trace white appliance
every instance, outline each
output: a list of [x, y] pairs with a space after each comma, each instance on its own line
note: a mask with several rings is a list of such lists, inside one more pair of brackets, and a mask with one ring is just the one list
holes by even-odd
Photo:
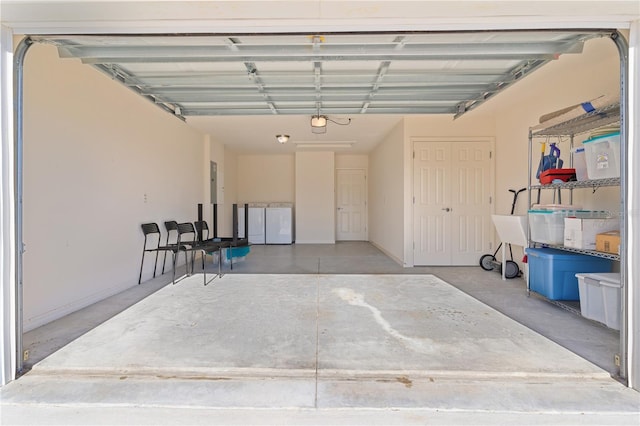
[[292, 244], [293, 240], [292, 213], [292, 205], [289, 203], [272, 203], [266, 208], [265, 213], [266, 235], [266, 244]]
[[[265, 244], [265, 206], [250, 205], [248, 209], [248, 242], [251, 244]], [[245, 218], [244, 220], [245, 212], [244, 205], [238, 205], [238, 238], [245, 238]]]

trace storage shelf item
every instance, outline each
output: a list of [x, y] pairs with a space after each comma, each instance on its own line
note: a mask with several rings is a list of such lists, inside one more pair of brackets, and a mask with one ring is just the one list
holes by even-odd
[[596, 189], [600, 187], [611, 187], [620, 185], [620, 178], [618, 177], [616, 178], [599, 179], [593, 180], [577, 181], [573, 181], [553, 184], [543, 185], [531, 185], [529, 188], [533, 190], [538, 189], [566, 189], [585, 188], [589, 188]]
[[[559, 299], [568, 296], [574, 299], [577, 294], [572, 280], [570, 289], [555, 286], [549, 283], [560, 278], [553, 276], [551, 263], [561, 265], [565, 260], [561, 253], [586, 256], [575, 258], [583, 261], [577, 273], [596, 272], [587, 270], [590, 262], [594, 264], [604, 261], [624, 261], [619, 254], [608, 253], [580, 248], [567, 247], [559, 238], [560, 227], [559, 218], [563, 213], [529, 214], [530, 227], [528, 238], [528, 247], [525, 251], [529, 254], [529, 274], [527, 284], [527, 289], [542, 295], [554, 303], [562, 303]], [[621, 177], [609, 177], [602, 179], [590, 179], [541, 185], [532, 183], [533, 161], [537, 160], [533, 155], [533, 142], [535, 138], [568, 137], [573, 151], [574, 136], [590, 132], [593, 135], [605, 134], [615, 127], [610, 125], [620, 123], [620, 103], [614, 103], [559, 123], [555, 121], [549, 127], [542, 124], [529, 128], [529, 166], [528, 187], [529, 205], [531, 209], [532, 191], [537, 190], [539, 195], [542, 190], [559, 191], [565, 189], [569, 190], [572, 205], [574, 189], [592, 189], [594, 193], [597, 188], [621, 186]], [[547, 230], [540, 228], [544, 221], [557, 225], [553, 229]], [[532, 268], [531, 264], [532, 255], [534, 263], [539, 266]], [[620, 223], [624, 226], [624, 217], [620, 217]], [[608, 272], [606, 267], [600, 272]], [[535, 239], [544, 239], [541, 243]]]
[[578, 279], [581, 313], [583, 317], [605, 324], [608, 327], [616, 330], [620, 330], [620, 319], [621, 313], [620, 309], [621, 297], [620, 273], [580, 273], [575, 275]]
[[[616, 254], [602, 252], [590, 250], [580, 249], [568, 247], [562, 245], [548, 244], [544, 244], [545, 247], [547, 247], [565, 251], [574, 253], [583, 254], [595, 257], [608, 259], [618, 261], [620, 260], [620, 256]], [[532, 241], [532, 245], [535, 245], [536, 243]]]
[[582, 143], [585, 151], [585, 160], [587, 168], [587, 173], [590, 178], [597, 179], [615, 178], [620, 176], [620, 133], [618, 128], [618, 132], [608, 133], [596, 136], [593, 135]]
[[528, 257], [530, 284], [530, 289], [552, 300], [562, 300], [575, 301], [579, 300], [579, 290], [577, 273], [611, 272], [611, 261], [606, 259], [594, 259], [589, 256], [547, 248], [528, 248], [524, 250]]
[[528, 214], [529, 220], [529, 240], [533, 242], [545, 244], [553, 244], [562, 246], [565, 242], [565, 223], [567, 218], [594, 219], [609, 219], [607, 213], [603, 211], [595, 211], [575, 209], [541, 209], [537, 210], [529, 210]]
[[620, 103], [615, 103], [595, 110], [589, 113], [583, 115], [555, 125], [547, 127], [543, 124], [535, 126], [530, 129], [533, 137], [560, 136], [573, 135], [585, 133], [591, 130], [606, 126], [620, 121]]

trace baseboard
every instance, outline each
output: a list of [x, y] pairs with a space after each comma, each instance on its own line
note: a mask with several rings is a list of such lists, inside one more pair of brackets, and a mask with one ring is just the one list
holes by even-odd
[[72, 313], [119, 293], [132, 287], [137, 284], [132, 285], [128, 283], [110, 287], [59, 307], [56, 307], [42, 314], [36, 315], [30, 318], [24, 318], [23, 328], [25, 332], [29, 331], [61, 318]]
[[371, 241], [368, 242], [381, 251], [387, 256], [393, 260], [401, 266], [405, 266], [404, 262], [400, 259], [375, 242]]

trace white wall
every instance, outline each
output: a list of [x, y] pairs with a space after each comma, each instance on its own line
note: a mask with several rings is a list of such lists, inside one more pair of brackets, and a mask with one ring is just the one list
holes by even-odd
[[372, 152], [369, 159], [369, 238], [371, 242], [399, 263], [404, 263], [404, 213], [405, 209], [404, 194], [404, 155], [405, 125], [404, 120], [396, 125], [392, 130]]
[[[215, 162], [217, 166], [217, 193], [218, 215], [218, 232], [219, 236], [230, 236], [232, 231], [231, 219], [227, 222], [227, 210], [229, 211], [228, 217], [231, 218], [232, 207], [233, 202], [229, 202], [225, 188], [225, 183], [227, 175], [226, 154], [226, 148], [224, 144], [216, 139], [211, 135], [205, 135], [203, 147], [204, 152], [202, 165], [203, 169], [203, 190], [202, 197], [204, 201], [203, 210], [203, 219], [210, 225], [210, 235], [213, 235], [213, 207], [211, 197], [211, 188], [210, 163]], [[231, 170], [235, 176], [235, 162], [231, 166]], [[230, 194], [232, 200], [235, 196], [235, 193]]]
[[[529, 127], [537, 124], [540, 116], [565, 107], [586, 101], [602, 95], [614, 95], [619, 93], [619, 57], [614, 43], [608, 38], [590, 40], [585, 43], [584, 53], [576, 55], [564, 55], [530, 75], [490, 102], [496, 110], [496, 146], [497, 162], [496, 180], [499, 211], [509, 212], [512, 196], [507, 188], [526, 187], [528, 166], [527, 151], [528, 131]], [[574, 203], [579, 204], [586, 208], [613, 207], [617, 208], [619, 204], [619, 193], [617, 188], [600, 188], [595, 198], [589, 190], [574, 190]], [[569, 142], [567, 138], [559, 144], [565, 167], [569, 165]], [[534, 174], [538, 164], [540, 154], [539, 145], [533, 149], [533, 158]], [[526, 196], [518, 201], [518, 213], [525, 214], [527, 209]], [[543, 191], [542, 202], [552, 202], [553, 191]], [[563, 192], [563, 202], [569, 201], [568, 191]], [[587, 136], [576, 137], [576, 145]], [[558, 142], [555, 138], [550, 142]]]
[[288, 155], [238, 155], [237, 162], [237, 177], [238, 187], [237, 198], [239, 203], [250, 202], [294, 202], [295, 196], [295, 161], [294, 154]]
[[[36, 45], [29, 50], [25, 63], [24, 196], [24, 239], [27, 249], [24, 258], [24, 323], [28, 330], [137, 284], [143, 240], [140, 224], [149, 221], [162, 222], [169, 219], [187, 221], [196, 219], [197, 203], [203, 202], [203, 138], [199, 133], [100, 73], [74, 60], [59, 60], [54, 46]], [[150, 256], [143, 275], [143, 281], [152, 277], [152, 261]]]
[[[236, 153], [225, 146], [224, 155], [224, 175], [223, 173], [224, 182], [222, 182], [224, 194], [224, 205], [219, 206], [218, 215], [219, 236], [225, 237], [229, 237], [233, 236], [233, 214], [232, 205], [238, 202], [237, 193], [238, 181], [237, 177], [238, 161], [238, 157]], [[222, 175], [219, 172], [219, 177]]]
[[296, 243], [335, 243], [335, 157], [333, 152], [297, 152], [295, 156], [295, 227]]
[[369, 157], [368, 155], [360, 154], [340, 154], [336, 153], [335, 158], [335, 169], [368, 169]]

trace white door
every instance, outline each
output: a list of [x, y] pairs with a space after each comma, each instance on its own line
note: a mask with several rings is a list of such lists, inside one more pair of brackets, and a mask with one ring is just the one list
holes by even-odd
[[481, 255], [491, 248], [492, 234], [491, 216], [492, 210], [492, 174], [491, 143], [484, 141], [471, 141], [467, 142], [414, 142], [414, 215], [414, 265], [476, 265]]
[[337, 209], [336, 222], [336, 241], [363, 241], [367, 240], [366, 219], [366, 196], [367, 192], [366, 177], [366, 173], [364, 169], [338, 169], [336, 179], [337, 190], [336, 193], [336, 205]]

